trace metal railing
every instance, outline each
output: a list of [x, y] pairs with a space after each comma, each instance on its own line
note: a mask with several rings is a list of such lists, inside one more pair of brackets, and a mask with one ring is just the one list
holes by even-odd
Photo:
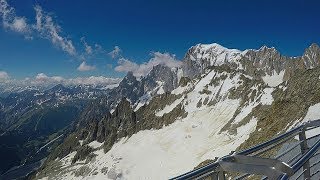
[[[313, 121], [306, 122], [270, 140], [252, 147], [248, 149], [222, 157], [213, 163], [210, 163], [202, 167], [186, 173], [171, 179], [172, 180], [199, 179], [210, 179], [214, 180], [229, 179], [237, 179], [237, 180], [249, 178], [260, 179], [279, 179], [283, 180], [290, 179], [320, 179], [320, 120], [315, 120]], [[311, 137], [307, 137], [308, 134]]]

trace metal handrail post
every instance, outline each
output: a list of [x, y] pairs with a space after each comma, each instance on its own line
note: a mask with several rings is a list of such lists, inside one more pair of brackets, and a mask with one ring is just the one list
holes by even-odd
[[218, 179], [221, 180], [225, 180], [225, 178], [226, 180], [224, 171], [220, 171], [218, 174]]
[[[300, 146], [302, 155], [306, 153], [308, 150], [309, 149], [308, 146], [306, 138], [306, 128], [304, 127], [299, 134], [299, 141], [301, 141]], [[303, 172], [304, 170], [303, 176], [304, 174], [304, 179], [310, 179], [310, 166], [309, 159], [303, 166]]]

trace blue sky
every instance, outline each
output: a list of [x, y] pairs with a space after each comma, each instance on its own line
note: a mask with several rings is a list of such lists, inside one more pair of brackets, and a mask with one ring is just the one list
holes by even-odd
[[[211, 43], [215, 42], [229, 48], [236, 48], [242, 50], [250, 48], [258, 48], [264, 45], [276, 47], [282, 54], [293, 56], [301, 55], [306, 47], [314, 42], [320, 44], [319, 1], [313, 0], [285, 0], [281, 1], [269, 0], [219, 0], [215, 1], [205, 0], [190, 1], [166, 0], [151, 0], [147, 1], [135, 0], [118, 0], [110, 1], [94, 0], [90, 1], [80, 0], [75, 1], [55, 0], [26, 0], [22, 1], [0, 0], [1, 4], [7, 3], [8, 7], [0, 9], [0, 71], [5, 72], [12, 78], [22, 79], [26, 77], [34, 77], [41, 72], [49, 76], [61, 76], [67, 78], [94, 76], [121, 77], [125, 74], [125, 67], [132, 66], [138, 66], [153, 59], [169, 58], [171, 63], [182, 59], [188, 48], [198, 43]], [[110, 53], [116, 46], [120, 47], [119, 53], [112, 58]], [[4, 17], [4, 10], [14, 8], [8, 16]], [[41, 23], [37, 24], [36, 17], [39, 13], [42, 17]], [[116, 69], [119, 63], [126, 63], [124, 67]], [[92, 51], [84, 49], [90, 46]], [[57, 30], [57, 34], [52, 35], [52, 32]], [[46, 23], [49, 17], [51, 23]]]

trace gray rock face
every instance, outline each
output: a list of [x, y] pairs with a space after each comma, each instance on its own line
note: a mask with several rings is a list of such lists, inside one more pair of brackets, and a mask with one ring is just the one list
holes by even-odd
[[166, 93], [167, 92], [171, 91], [178, 86], [178, 82], [177, 73], [170, 68], [164, 65], [159, 64], [159, 65], [154, 66], [152, 70], [150, 72], [142, 81], [144, 85], [144, 91], [151, 91], [158, 86], [159, 86], [159, 83], [163, 85], [163, 89]]
[[302, 56], [298, 57], [292, 57], [288, 59], [290, 60], [286, 60], [285, 65], [285, 71], [284, 80], [289, 80], [289, 78], [293, 75], [295, 71], [300, 69], [301, 70], [312, 69], [318, 67], [320, 63], [320, 49], [318, 45], [316, 44], [312, 44], [311, 46], [307, 48]]
[[306, 68], [309, 69], [318, 66], [320, 63], [320, 48], [317, 44], [313, 43], [310, 47], [306, 49], [304, 55], [302, 56], [302, 60]]
[[285, 64], [288, 59], [287, 57], [283, 56], [274, 48], [269, 48], [265, 46], [264, 46], [257, 50], [249, 50], [245, 53], [244, 53], [242, 58], [240, 60], [244, 70], [249, 74], [253, 75], [257, 75], [255, 73], [260, 70], [261, 75], [273, 75], [275, 71], [278, 75], [285, 67]]
[[151, 95], [155, 95], [157, 93], [153, 91], [157, 88], [162, 87], [165, 93], [171, 91], [178, 86], [178, 82], [177, 69], [172, 69], [164, 65], [160, 64], [153, 67], [149, 74], [139, 80], [134, 76], [132, 72], [128, 72], [128, 73], [123, 79], [120, 83], [118, 87], [114, 88], [108, 95], [107, 101], [109, 102], [109, 109], [115, 108], [122, 98], [127, 98], [132, 105], [138, 101], [140, 97], [149, 92], [152, 92]]
[[137, 101], [144, 93], [144, 90], [141, 81], [138, 81], [132, 72], [128, 72], [128, 73], [123, 79], [120, 83], [118, 87], [114, 88], [110, 94], [108, 95], [109, 99], [113, 103], [111, 108], [116, 106], [115, 105], [123, 98], [127, 98], [133, 103]]

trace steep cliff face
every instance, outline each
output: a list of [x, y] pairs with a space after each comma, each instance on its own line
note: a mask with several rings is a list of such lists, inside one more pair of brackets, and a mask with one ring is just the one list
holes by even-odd
[[319, 66], [320, 62], [320, 48], [317, 44], [313, 43], [310, 47], [305, 50], [305, 52], [302, 57], [302, 60], [306, 68], [311, 69], [309, 68], [313, 68]]
[[178, 86], [179, 78], [180, 78], [179, 73], [181, 70], [174, 68], [173, 69], [161, 64], [157, 64], [159, 65], [154, 66], [150, 72], [144, 77], [140, 77], [138, 78], [134, 76], [132, 72], [128, 72], [128, 73], [119, 84], [119, 86], [113, 89], [108, 94], [106, 99], [104, 99], [107, 109], [111, 110], [115, 108], [122, 98], [126, 98], [135, 108], [136, 111], [142, 106], [147, 103], [151, 100], [153, 96], [160, 94], [164, 94], [166, 92], [170, 92]]
[[159, 90], [157, 92], [158, 94], [162, 94], [166, 92], [169, 92], [176, 88], [178, 85], [179, 78], [177, 73], [178, 69], [172, 69], [164, 65], [159, 64], [159, 65], [154, 66], [153, 68], [147, 76], [142, 79], [144, 85], [144, 89], [146, 92], [150, 91], [154, 91], [155, 89]]
[[[114, 111], [103, 113], [94, 118], [94, 112], [89, 119], [84, 118], [83, 123], [52, 154], [45, 165], [35, 178], [49, 177], [66, 179], [71, 178], [80, 179], [86, 177], [112, 179], [120, 178], [127, 179], [162, 179], [171, 177], [192, 169], [202, 162], [225, 155], [234, 150], [244, 148], [263, 141], [279, 133], [284, 131], [298, 123], [313, 118], [320, 117], [320, 111], [316, 112], [314, 108], [320, 107], [319, 91], [320, 85], [318, 64], [319, 60], [319, 47], [314, 44], [309, 47], [301, 57], [289, 57], [283, 56], [274, 48], [263, 47], [257, 50], [248, 50], [242, 51], [225, 48], [217, 44], [205, 45], [199, 44], [189, 49], [184, 59], [181, 69], [171, 69], [162, 65], [155, 66], [148, 75], [137, 80], [130, 72], [114, 92], [100, 102], [114, 102]], [[112, 95], [122, 98], [118, 101], [112, 100]], [[183, 72], [184, 77], [179, 77], [179, 71]], [[141, 101], [149, 94], [148, 101]], [[147, 171], [148, 167], [153, 167], [153, 171]], [[108, 103], [105, 103], [106, 107], [110, 107]]]
[[257, 75], [263, 76], [267, 75], [271, 76], [275, 74], [278, 74], [285, 69], [285, 64], [288, 59], [287, 57], [283, 56], [274, 48], [269, 48], [265, 46], [264, 46], [257, 50], [247, 50], [247, 51], [243, 53], [243, 59], [241, 59], [242, 65], [243, 63], [244, 70], [250, 74], [258, 73], [262, 73]]

